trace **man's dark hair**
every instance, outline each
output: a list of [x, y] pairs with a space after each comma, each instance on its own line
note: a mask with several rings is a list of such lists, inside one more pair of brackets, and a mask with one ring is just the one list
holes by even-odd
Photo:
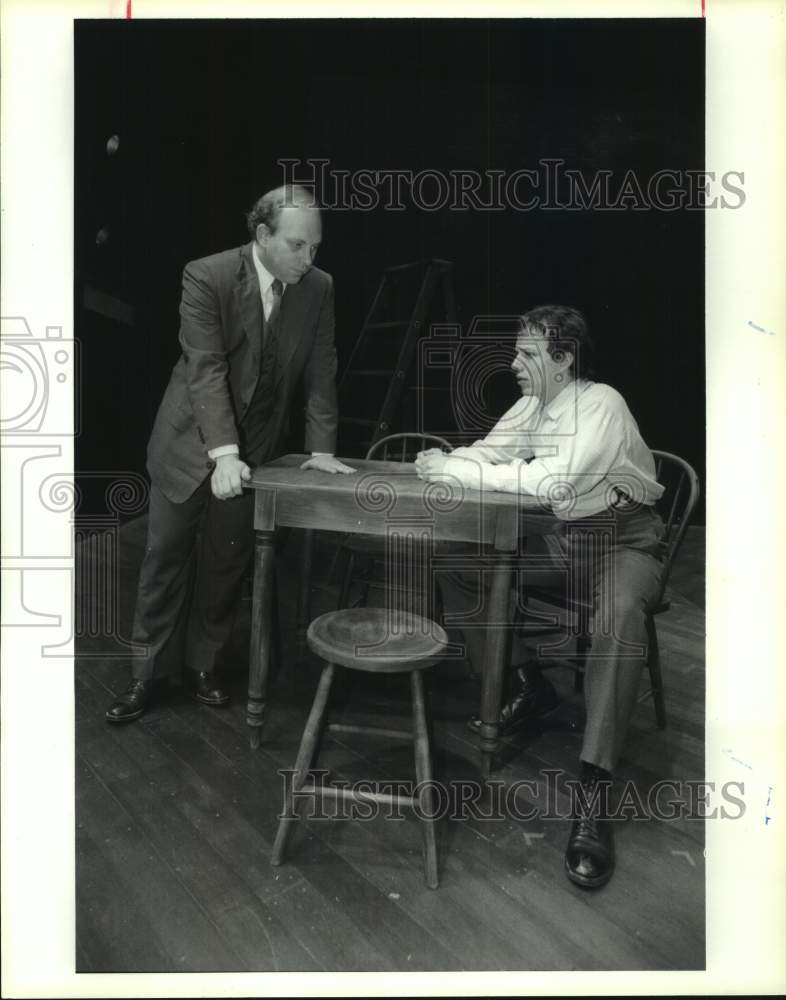
[[521, 317], [522, 327], [526, 330], [532, 330], [536, 335], [545, 337], [547, 341], [547, 350], [553, 359], [565, 352], [569, 352], [574, 356], [568, 373], [575, 378], [594, 378], [594, 347], [585, 318], [580, 311], [574, 308], [560, 305], [543, 305], [531, 309]]
[[321, 208], [313, 192], [302, 186], [289, 184], [272, 190], [262, 195], [246, 215], [248, 230], [252, 238], [255, 239], [257, 227], [261, 224], [265, 224], [273, 235], [277, 230], [282, 209], [286, 207], [300, 207]]

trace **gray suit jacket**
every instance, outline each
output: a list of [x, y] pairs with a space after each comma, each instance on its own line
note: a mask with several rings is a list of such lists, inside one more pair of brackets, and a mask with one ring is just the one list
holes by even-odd
[[[184, 267], [179, 341], [183, 352], [174, 368], [158, 412], [148, 446], [148, 470], [154, 484], [173, 502], [184, 502], [214, 469], [207, 452], [220, 446], [239, 442], [237, 428], [251, 401], [260, 370], [263, 313], [257, 274], [252, 259], [252, 242], [243, 246], [191, 262]], [[275, 376], [277, 406], [271, 424], [271, 439], [278, 440], [285, 426], [295, 387], [302, 374], [305, 392], [305, 451], [335, 452], [337, 417], [335, 379], [337, 363], [334, 342], [333, 284], [330, 275], [313, 267], [298, 284], [286, 286], [280, 309], [280, 350]]]

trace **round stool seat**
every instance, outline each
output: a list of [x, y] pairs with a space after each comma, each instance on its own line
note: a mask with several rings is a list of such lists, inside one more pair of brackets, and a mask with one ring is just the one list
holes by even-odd
[[443, 628], [429, 619], [385, 608], [363, 607], [328, 612], [312, 621], [307, 632], [307, 642], [312, 651], [326, 661], [354, 669], [371, 672], [398, 673], [419, 669], [441, 658], [448, 643], [448, 638]]

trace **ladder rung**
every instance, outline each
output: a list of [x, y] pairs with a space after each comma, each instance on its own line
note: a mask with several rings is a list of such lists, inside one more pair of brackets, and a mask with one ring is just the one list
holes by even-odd
[[329, 723], [327, 728], [331, 732], [374, 735], [388, 737], [410, 739], [412, 735], [411, 731], [397, 730], [381, 727], [359, 725], [353, 724], [333, 723]]
[[415, 800], [410, 796], [374, 792], [334, 786], [326, 783], [318, 784], [307, 784], [304, 789], [309, 793], [315, 793], [343, 801], [367, 802], [371, 801], [386, 805], [397, 805], [414, 806]]
[[397, 327], [408, 326], [411, 321], [407, 319], [403, 320], [381, 321], [368, 323], [362, 328], [361, 335], [366, 331], [372, 329], [394, 328]]
[[391, 266], [384, 269], [383, 273], [388, 274], [414, 268], [421, 267], [428, 265], [435, 265], [441, 268], [452, 267], [453, 262], [445, 259], [429, 258], [425, 258], [420, 260], [405, 264]]
[[[421, 589], [405, 584], [398, 584], [372, 578], [366, 579], [357, 576], [354, 581], [365, 587], [371, 588], [397, 594], [410, 594], [416, 597], [424, 597], [430, 594], [429, 589]], [[368, 558], [374, 558], [378, 562], [383, 562], [387, 560], [387, 557], [381, 554], [373, 556], [369, 553], [358, 553], [355, 554], [365, 555]], [[423, 542], [419, 544], [424, 548], [427, 543]], [[556, 631], [556, 627], [551, 627], [552, 631]]]
[[399, 265], [391, 266], [384, 269], [384, 273], [388, 274], [418, 267], [422, 267], [425, 261], [415, 261], [410, 263]]

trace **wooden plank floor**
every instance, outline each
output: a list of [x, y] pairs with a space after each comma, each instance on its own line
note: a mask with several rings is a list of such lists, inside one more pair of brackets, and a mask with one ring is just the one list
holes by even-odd
[[[617, 871], [609, 886], [586, 894], [566, 881], [562, 866], [569, 821], [542, 816], [525, 820], [508, 810], [486, 819], [490, 800], [484, 797], [460, 819], [443, 820], [437, 825], [441, 887], [430, 891], [423, 883], [420, 832], [415, 818], [353, 821], [340, 817], [301, 820], [292, 837], [287, 864], [273, 869], [269, 860], [284, 788], [279, 770], [292, 767], [320, 665], [308, 659], [293, 670], [292, 626], [300, 539], [291, 537], [279, 569], [285, 664], [277, 676], [262, 748], [251, 753], [244, 725], [248, 607], [244, 608], [226, 658], [232, 705], [224, 710], [198, 706], [175, 686], [140, 721], [113, 728], [102, 717], [113, 692], [126, 686], [129, 661], [100, 655], [107, 644], [100, 637], [82, 641], [76, 670], [77, 858], [77, 972], [181, 971], [654, 970], [705, 968], [703, 823], [696, 819], [621, 821], [616, 831]], [[634, 780], [643, 798], [658, 779], [701, 780], [704, 775], [704, 671], [703, 528], [687, 537], [685, 566], [675, 574], [672, 610], [658, 619], [667, 692], [668, 730], [657, 731], [650, 701], [637, 710], [618, 778]], [[520, 780], [533, 783], [515, 801], [522, 807], [544, 803], [547, 770], [559, 769], [575, 777], [582, 724], [581, 696], [573, 694], [571, 676], [559, 670], [550, 673], [567, 702], [548, 728], [523, 732], [507, 741], [494, 777], [508, 788]], [[479, 757], [464, 721], [477, 709], [479, 688], [460, 664], [444, 663], [429, 671], [437, 778], [455, 791], [458, 782], [479, 781]], [[389, 739], [327, 735], [319, 764], [344, 781], [412, 779], [410, 746]], [[407, 678], [361, 678], [349, 686], [344, 718], [406, 728], [410, 722]], [[141, 518], [121, 531], [119, 611], [122, 635], [128, 634], [145, 525]], [[336, 588], [315, 587], [313, 614], [329, 609]], [[566, 792], [561, 783], [557, 801], [565, 808]]]

